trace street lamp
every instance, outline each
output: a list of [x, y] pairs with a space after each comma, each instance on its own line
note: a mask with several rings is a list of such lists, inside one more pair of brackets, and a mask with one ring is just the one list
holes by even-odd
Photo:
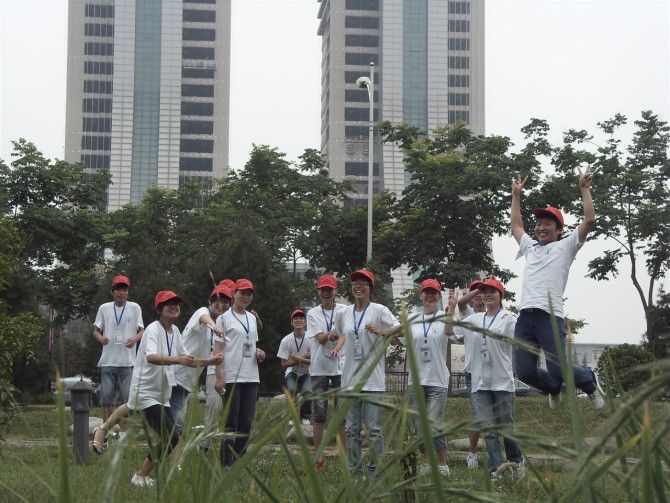
[[369, 99], [369, 137], [368, 160], [368, 199], [367, 242], [367, 262], [370, 262], [372, 255], [372, 235], [373, 203], [373, 144], [374, 122], [374, 63], [370, 62], [370, 77], [363, 76], [357, 79], [356, 84], [357, 88], [367, 88]]

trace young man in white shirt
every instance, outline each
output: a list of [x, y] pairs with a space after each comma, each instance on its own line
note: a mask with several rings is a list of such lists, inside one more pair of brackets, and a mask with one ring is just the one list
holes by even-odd
[[[137, 303], [128, 301], [130, 282], [129, 278], [123, 275], [118, 275], [112, 279], [112, 291], [113, 301], [104, 304], [99, 307], [93, 326], [93, 336], [102, 346], [102, 353], [97, 366], [100, 368], [101, 380], [101, 394], [100, 399], [103, 421], [107, 420], [112, 412], [118, 382], [119, 395], [123, 404], [128, 401], [133, 369], [136, 353], [135, 347], [142, 337], [144, 328], [141, 309]], [[125, 419], [120, 422], [121, 438], [125, 437], [128, 427]]]
[[[341, 388], [341, 377], [340, 358], [335, 358], [331, 353], [337, 341], [338, 336], [334, 325], [337, 313], [347, 307], [342, 304], [336, 304], [335, 299], [337, 292], [337, 279], [332, 275], [323, 275], [318, 279], [317, 288], [321, 304], [309, 310], [307, 314], [307, 322], [306, 335], [310, 343], [311, 352], [310, 369], [310, 378], [312, 382], [312, 390], [318, 396], [322, 396], [330, 390]], [[328, 399], [320, 398], [314, 402], [314, 450], [318, 453], [323, 437], [327, 419]], [[316, 469], [320, 471], [325, 468], [325, 460], [320, 456], [315, 462]], [[338, 431], [342, 445], [345, 445], [343, 424]]]
[[[511, 230], [520, 247], [517, 257], [526, 257], [519, 316], [514, 338], [541, 347], [544, 351], [548, 372], [537, 367], [538, 355], [524, 350], [517, 350], [515, 356], [518, 379], [549, 394], [549, 405], [552, 410], [558, 406], [563, 380], [558, 354], [559, 350], [565, 355], [566, 330], [564, 322], [563, 295], [567, 282], [570, 267], [577, 253], [581, 248], [595, 222], [595, 211], [590, 192], [592, 176], [588, 169], [583, 174], [580, 168], [579, 185], [584, 207], [584, 216], [582, 221], [570, 236], [562, 238], [564, 222], [562, 212], [556, 207], [537, 208], [533, 210], [536, 220], [534, 229], [536, 240], [532, 239], [524, 230], [520, 207], [521, 194], [528, 177], [512, 182]], [[591, 397], [595, 409], [604, 407], [604, 396], [593, 371], [575, 364], [572, 369], [575, 385]], [[550, 316], [552, 309], [559, 330], [560, 348], [556, 347]]]
[[[294, 331], [283, 338], [280, 343], [277, 355], [285, 372], [286, 389], [294, 396], [299, 394], [304, 398], [310, 389], [310, 376], [309, 372], [311, 352], [310, 347], [310, 342], [305, 335], [306, 320], [305, 313], [302, 309], [295, 309], [291, 314], [290, 320]], [[300, 409], [300, 419], [304, 425], [310, 424], [311, 412], [311, 401], [304, 400]]]

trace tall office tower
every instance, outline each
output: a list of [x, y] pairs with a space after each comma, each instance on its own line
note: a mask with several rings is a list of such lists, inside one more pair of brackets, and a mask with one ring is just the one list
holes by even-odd
[[[429, 133], [438, 126], [464, 120], [475, 134], [484, 134], [484, 0], [449, 1], [445, 0], [319, 0], [319, 34], [322, 38], [322, 105], [321, 150], [327, 161], [331, 176], [337, 180], [352, 176], [356, 202], [364, 203], [367, 191], [369, 98], [366, 89], [357, 89], [355, 83], [358, 77], [368, 75], [370, 62], [375, 63], [374, 121], [384, 120], [411, 125]], [[382, 186], [400, 195], [408, 181], [401, 153], [395, 145], [383, 144], [376, 137], [374, 147], [374, 172], [373, 189], [376, 194]], [[394, 295], [413, 285], [404, 267], [394, 273]]]
[[187, 180], [224, 176], [228, 168], [231, 0], [69, 0], [69, 8], [65, 160], [72, 162], [82, 160], [88, 170], [108, 169], [113, 177], [108, 193], [108, 211], [113, 211], [130, 202], [140, 201], [149, 186], [176, 188]]

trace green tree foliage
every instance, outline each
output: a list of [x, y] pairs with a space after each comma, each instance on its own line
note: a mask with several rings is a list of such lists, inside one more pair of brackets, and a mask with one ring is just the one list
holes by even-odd
[[658, 358], [661, 358], [670, 356], [670, 292], [666, 292], [662, 290], [659, 293], [656, 305], [649, 308], [647, 319], [648, 321], [648, 330], [644, 340], [645, 347]]
[[638, 368], [654, 361], [654, 356], [640, 345], [623, 344], [604, 348], [598, 361], [596, 371], [605, 390], [609, 393], [615, 395], [621, 389], [625, 391], [633, 390], [648, 380], [651, 375], [651, 371]]

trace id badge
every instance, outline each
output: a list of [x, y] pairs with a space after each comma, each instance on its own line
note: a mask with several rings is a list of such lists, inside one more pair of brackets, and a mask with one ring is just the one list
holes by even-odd
[[123, 344], [124, 342], [124, 338], [122, 333], [121, 330], [117, 329], [115, 332], [114, 339], [114, 344]]
[[335, 347], [336, 343], [334, 342], [329, 342], [324, 345], [324, 350], [321, 354], [327, 358], [328, 358], [332, 359], [333, 357], [331, 350]]
[[166, 366], [165, 372], [168, 384], [169, 387], [173, 387], [177, 385], [176, 377], [173, 369], [172, 366]]
[[363, 357], [363, 349], [361, 344], [358, 340], [354, 342], [353, 351], [353, 359], [356, 360], [361, 360]]
[[243, 357], [246, 358], [251, 358], [252, 354], [252, 343], [248, 342], [244, 342], [243, 347]]
[[432, 352], [430, 347], [428, 346], [423, 346], [420, 348], [421, 362], [426, 363], [431, 362], [432, 358]]
[[486, 364], [490, 363], [490, 355], [487, 349], [483, 349], [480, 351], [480, 355], [482, 363]]

